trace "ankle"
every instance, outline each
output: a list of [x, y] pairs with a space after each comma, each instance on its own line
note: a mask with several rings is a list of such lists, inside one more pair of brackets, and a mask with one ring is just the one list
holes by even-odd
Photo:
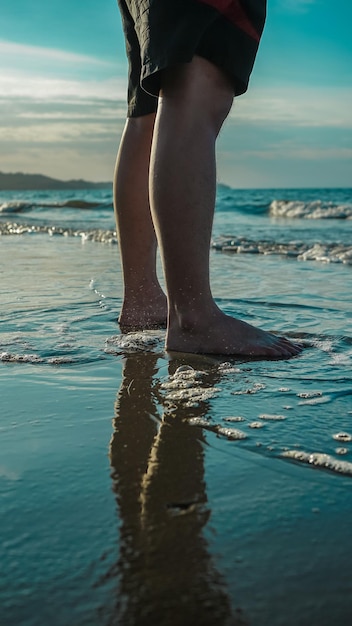
[[157, 298], [165, 298], [164, 293], [157, 279], [153, 280], [146, 280], [144, 278], [138, 281], [125, 280], [124, 297], [124, 303], [130, 303], [137, 304], [147, 300], [148, 301], [152, 301]]
[[178, 307], [170, 307], [169, 312], [169, 329], [176, 330], [186, 333], [203, 333], [214, 321], [218, 310], [214, 302], [207, 305], [197, 306], [196, 304], [182, 308]]
[[137, 294], [133, 293], [128, 297], [125, 295], [118, 321], [120, 325], [125, 327], [132, 326], [140, 328], [149, 328], [155, 326], [162, 327], [166, 327], [167, 313], [167, 302], [166, 297], [159, 286], [159, 289], [152, 292], [139, 291]]

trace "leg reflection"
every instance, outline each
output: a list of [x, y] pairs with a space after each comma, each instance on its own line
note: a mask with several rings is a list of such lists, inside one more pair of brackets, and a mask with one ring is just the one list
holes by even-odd
[[[158, 412], [162, 404], [157, 376], [157, 356], [150, 354], [130, 355], [126, 360], [122, 384], [115, 405], [114, 431], [110, 446], [110, 455], [113, 483], [121, 521], [120, 532], [120, 555], [118, 563], [119, 593], [113, 622], [122, 626], [194, 626], [222, 626], [243, 623], [231, 613], [230, 602], [220, 575], [213, 563], [204, 531], [211, 512], [207, 500], [204, 472], [204, 436], [201, 427], [189, 425], [186, 418], [189, 411], [181, 406], [173, 406], [171, 411], [165, 408], [161, 418]], [[206, 402], [198, 410], [203, 413], [209, 409]]]

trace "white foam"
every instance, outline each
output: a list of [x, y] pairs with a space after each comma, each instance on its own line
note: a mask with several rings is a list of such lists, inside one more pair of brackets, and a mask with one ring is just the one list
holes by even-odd
[[313, 337], [312, 341], [312, 345], [321, 350], [325, 352], [330, 353], [333, 349], [334, 345], [334, 341], [331, 339], [327, 338], [321, 339], [322, 338], [314, 339]]
[[50, 357], [46, 362], [52, 365], [57, 365], [70, 364], [75, 362], [75, 361], [72, 357], [64, 356], [59, 356], [55, 357]]
[[322, 396], [322, 392], [320, 391], [312, 391], [310, 392], [301, 392], [296, 395], [299, 397], [305, 399], [309, 399]]
[[245, 389], [241, 391], [237, 391], [231, 392], [233, 396], [234, 395], [242, 395], [249, 394], [249, 395], [257, 393], [262, 390], [266, 388], [266, 385], [262, 383], [254, 383], [252, 387], [250, 388]]
[[196, 387], [192, 386], [192, 387], [185, 389], [179, 389], [169, 392], [165, 394], [165, 399], [169, 401], [176, 402], [180, 401], [183, 402], [187, 402], [187, 406], [191, 407], [196, 406], [201, 402], [203, 402], [212, 398], [219, 392], [219, 389], [212, 387], [213, 388]]
[[120, 354], [121, 352], [152, 351], [156, 348], [161, 348], [163, 345], [164, 335], [157, 331], [146, 331], [117, 335], [106, 339], [106, 343], [105, 352], [111, 354]]
[[161, 383], [160, 388], [166, 390], [181, 390], [185, 389], [194, 388], [196, 384], [204, 377], [204, 372], [196, 370], [189, 366], [180, 366], [173, 375], [169, 376], [168, 380]]
[[205, 418], [197, 417], [193, 417], [187, 420], [190, 426], [198, 426], [207, 428], [208, 426], [209, 428], [209, 423]]
[[255, 429], [259, 429], [264, 427], [266, 425], [261, 421], [254, 421], [248, 424], [249, 428]]
[[204, 402], [212, 398], [218, 393], [219, 389], [215, 387], [204, 386], [203, 381], [206, 376], [205, 372], [195, 369], [190, 366], [185, 365], [179, 367], [174, 374], [168, 377], [168, 379], [160, 384], [160, 388], [165, 394], [165, 400], [174, 403], [180, 402], [187, 407], [197, 407], [199, 403]]
[[241, 371], [238, 367], [234, 367], [231, 363], [227, 362], [223, 362], [225, 363], [221, 363], [218, 367], [218, 369], [221, 374], [240, 373]]
[[220, 435], [224, 436], [231, 440], [242, 440], [247, 438], [247, 435], [242, 431], [237, 429], [218, 426], [216, 430], [216, 432]]
[[42, 363], [45, 361], [37, 355], [33, 354], [14, 354], [7, 352], [2, 352], [0, 355], [0, 361], [6, 362], [19, 363]]
[[184, 365], [178, 367], [173, 376], [193, 376], [197, 371], [198, 370], [194, 370], [194, 368], [188, 365]]
[[259, 416], [261, 420], [272, 421], [282, 421], [287, 419], [286, 416], [285, 416], [278, 414], [265, 414], [267, 413], [259, 415]]
[[245, 421], [244, 417], [240, 416], [235, 416], [231, 417], [232, 416], [224, 418], [224, 421], [229, 422], [241, 422]]
[[296, 395], [301, 399], [298, 405], [313, 405], [326, 403], [330, 401], [331, 397], [330, 395], [325, 395], [320, 391], [314, 391], [310, 392], [302, 392]]
[[30, 203], [21, 201], [9, 201], [0, 204], [0, 213], [11, 213], [15, 212], [15, 213], [24, 211], [25, 210], [29, 210], [32, 206]]
[[335, 453], [341, 455], [345, 455], [349, 453], [348, 449], [343, 447], [338, 447], [340, 448], [336, 448]]
[[352, 464], [351, 462], [339, 460], [328, 454], [320, 453], [309, 453], [296, 450], [289, 450], [282, 453], [282, 456], [300, 462], [342, 474], [352, 476]]
[[295, 241], [279, 243], [275, 241], [264, 240], [256, 242], [239, 239], [235, 240], [221, 237], [212, 243], [212, 247], [218, 250], [238, 254], [243, 253], [247, 253], [269, 255], [282, 255], [302, 261], [317, 261], [327, 263], [340, 263], [352, 265], [352, 245], [337, 243], [327, 243], [323, 244], [318, 242], [311, 243]]
[[298, 260], [309, 261], [318, 261], [328, 263], [343, 263], [348, 264], [352, 261], [351, 257], [352, 249], [347, 246], [316, 243], [297, 256]]
[[337, 205], [330, 202], [323, 202], [319, 200], [305, 202], [292, 200], [274, 200], [270, 205], [269, 210], [271, 215], [275, 217], [288, 218], [322, 219], [332, 219], [330, 218], [341, 219], [352, 218], [352, 204], [345, 204]]
[[[91, 229], [84, 231], [72, 228], [46, 225], [37, 225], [19, 224], [10, 222], [0, 223], [0, 234], [5, 235], [10, 235], [30, 233], [45, 233], [50, 236], [79, 237], [84, 244], [87, 241], [93, 241], [108, 244], [116, 244], [117, 242], [116, 232], [111, 230]], [[11, 212], [15, 211], [17, 209], [13, 208]]]
[[339, 354], [335, 353], [331, 354], [331, 365], [336, 366], [351, 366], [352, 355], [352, 351], [350, 350], [345, 353], [341, 354]]
[[178, 389], [182, 388], [183, 389], [189, 388], [194, 386], [194, 382], [193, 381], [185, 380], [170, 380], [165, 382], [161, 383], [160, 388], [163, 389], [169, 390]]
[[350, 433], [344, 432], [340, 432], [333, 435], [332, 436], [333, 439], [340, 442], [351, 442], [352, 440], [352, 436]]

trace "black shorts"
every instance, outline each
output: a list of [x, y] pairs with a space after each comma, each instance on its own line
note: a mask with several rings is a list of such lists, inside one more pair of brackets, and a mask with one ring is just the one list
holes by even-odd
[[129, 64], [128, 101], [128, 117], [136, 117], [156, 112], [162, 70], [181, 63], [190, 62], [195, 54], [210, 61], [223, 70], [233, 83], [235, 95], [240, 95], [246, 91], [253, 66], [265, 20], [266, 8], [266, 0], [118, 0], [125, 35], [127, 56]]

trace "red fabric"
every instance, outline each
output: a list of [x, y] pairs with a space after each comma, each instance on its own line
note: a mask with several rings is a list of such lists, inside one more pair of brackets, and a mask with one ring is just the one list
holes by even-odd
[[198, 0], [215, 8], [239, 28], [252, 38], [259, 42], [260, 36], [248, 17], [240, 1], [241, 0]]

